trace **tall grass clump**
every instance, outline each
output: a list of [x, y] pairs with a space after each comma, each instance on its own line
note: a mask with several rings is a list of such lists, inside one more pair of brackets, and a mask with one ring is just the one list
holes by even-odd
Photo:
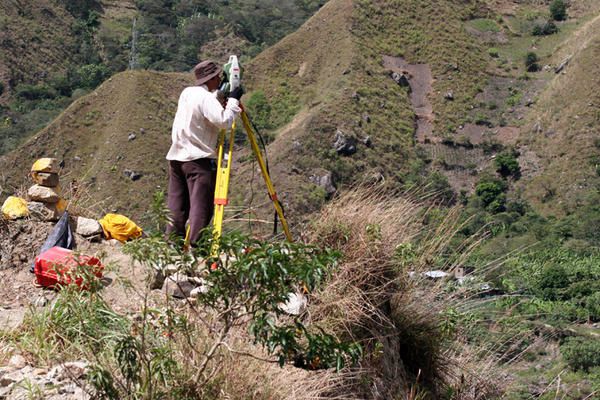
[[450, 248], [454, 237], [461, 228], [458, 209], [449, 209], [432, 227], [426, 228], [423, 223], [427, 215], [436, 213], [435, 208], [428, 209], [423, 200], [409, 195], [391, 195], [370, 187], [356, 189], [342, 196], [326, 208], [315, 225], [312, 240], [325, 244], [343, 254], [339, 267], [325, 286], [316, 294], [311, 315], [341, 335], [362, 344], [365, 356], [359, 372], [361, 384], [354, 386], [356, 398], [401, 398], [444, 398], [479, 399], [488, 398], [499, 391], [498, 385], [489, 378], [494, 374], [495, 361], [486, 358], [483, 370], [476, 349], [470, 349], [461, 336], [467, 328], [460, 326], [466, 314], [459, 310], [466, 305], [473, 294], [470, 288], [448, 289], [453, 286], [446, 280], [430, 281], [422, 273], [432, 269], [440, 269], [450, 274], [464, 262], [478, 242], [475, 238], [455, 246], [459, 250], [451, 255]]

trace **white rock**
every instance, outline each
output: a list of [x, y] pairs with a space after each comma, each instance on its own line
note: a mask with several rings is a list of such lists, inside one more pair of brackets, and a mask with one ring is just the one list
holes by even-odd
[[432, 271], [428, 271], [423, 273], [424, 276], [431, 279], [440, 279], [449, 276], [449, 273], [439, 270], [434, 270]]
[[28, 191], [28, 196], [29, 200], [33, 201], [37, 201], [45, 203], [57, 203], [61, 199], [60, 188], [50, 188], [35, 184]]
[[27, 363], [24, 357], [19, 354], [14, 354], [10, 359], [8, 365], [13, 367], [16, 369], [21, 369], [25, 367], [26, 367]]
[[99, 234], [103, 232], [102, 227], [99, 222], [93, 219], [81, 217], [77, 217], [76, 224], [76, 233], [77, 233], [85, 237], [93, 236]]

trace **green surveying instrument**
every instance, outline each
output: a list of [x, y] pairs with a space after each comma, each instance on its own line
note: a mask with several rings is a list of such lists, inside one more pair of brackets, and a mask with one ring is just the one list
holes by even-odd
[[[228, 196], [232, 159], [235, 125], [235, 120], [229, 132], [229, 150], [225, 154], [225, 141], [227, 134], [226, 130], [220, 130], [217, 151], [218, 156], [217, 163], [217, 174], [214, 201], [215, 207], [213, 225], [213, 233], [217, 243], [222, 234], [222, 229], [225, 207], [229, 201]], [[282, 206], [277, 196], [264, 158], [257, 141], [257, 135], [242, 104], [240, 104], [241, 110], [240, 117], [252, 149], [258, 163], [267, 188], [268, 194], [275, 208], [276, 214], [280, 221], [287, 240], [291, 242], [292, 238]], [[241, 86], [241, 79], [243, 71], [236, 55], [232, 55], [223, 67], [225, 78], [219, 90], [227, 97], [229, 92]], [[213, 248], [213, 256], [218, 252], [218, 248]]]

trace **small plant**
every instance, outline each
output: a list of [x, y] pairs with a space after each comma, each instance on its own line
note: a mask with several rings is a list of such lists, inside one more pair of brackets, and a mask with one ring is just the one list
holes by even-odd
[[528, 52], [525, 58], [525, 66], [527, 71], [530, 72], [534, 72], [539, 71], [540, 67], [538, 63], [539, 59], [539, 58], [535, 52]]
[[489, 48], [488, 51], [488, 55], [493, 58], [498, 58], [499, 56], [499, 50], [496, 48]]
[[550, 4], [549, 9], [552, 19], [556, 21], [563, 21], [567, 19], [567, 3], [563, 0], [553, 0]]

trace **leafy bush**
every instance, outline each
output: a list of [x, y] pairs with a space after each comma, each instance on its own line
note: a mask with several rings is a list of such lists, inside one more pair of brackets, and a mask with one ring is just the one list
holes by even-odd
[[105, 65], [101, 64], [87, 64], [89, 65], [84, 65], [78, 68], [77, 73], [78, 83], [79, 83], [78, 87], [92, 89], [96, 87], [102, 83], [110, 74], [110, 70]]
[[600, 342], [596, 339], [587, 339], [580, 337], [568, 338], [560, 348], [561, 353], [569, 365], [574, 370], [582, 370], [587, 372], [590, 369], [594, 367], [600, 366]]
[[505, 192], [507, 189], [506, 183], [501, 180], [493, 178], [483, 178], [477, 185], [475, 191], [478, 198], [482, 201], [482, 205], [489, 211], [493, 213], [501, 212], [505, 210], [506, 197]]
[[539, 70], [540, 68], [539, 63], [538, 65], [539, 58], [536, 53], [532, 52], [528, 52], [525, 58], [525, 66], [527, 71], [530, 72], [535, 72]]
[[38, 85], [26, 84], [21, 84], [16, 87], [16, 95], [20, 98], [26, 100], [30, 100], [51, 99], [56, 97], [57, 95], [56, 91], [51, 87], [43, 83]]
[[539, 24], [539, 23], [534, 26], [532, 31], [532, 35], [537, 36], [544, 36], [554, 34], [558, 32], [558, 28], [556, 24], [552, 21], [547, 21], [547, 22], [543, 24]]
[[549, 10], [552, 18], [557, 21], [563, 21], [567, 19], [567, 3], [563, 0], [554, 0], [550, 3]]
[[521, 173], [520, 166], [516, 157], [518, 155], [513, 151], [501, 153], [497, 156], [494, 161], [496, 167], [496, 171], [503, 177], [507, 177], [511, 176], [515, 178], [519, 178]]

